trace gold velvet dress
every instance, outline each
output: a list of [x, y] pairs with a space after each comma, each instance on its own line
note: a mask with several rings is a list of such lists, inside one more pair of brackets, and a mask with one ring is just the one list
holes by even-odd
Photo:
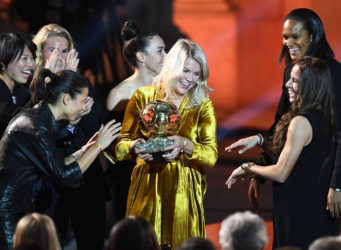
[[[216, 135], [216, 119], [212, 102], [209, 98], [205, 98], [200, 106], [195, 108], [185, 109], [188, 101], [187, 95], [180, 106], [181, 122], [178, 135], [190, 139], [194, 144], [193, 152], [191, 157], [181, 153], [178, 158], [170, 162], [147, 162], [138, 158], [132, 174], [127, 203], [126, 215], [137, 215], [146, 218], [154, 227], [156, 234], [161, 245], [171, 245], [172, 249], [176, 249], [185, 239], [192, 237], [205, 237], [205, 223], [203, 205], [203, 201], [207, 185], [204, 167], [213, 167], [218, 157]], [[138, 115], [145, 105], [154, 100], [163, 99], [160, 90], [154, 86], [147, 86], [137, 90], [129, 102], [127, 106], [120, 137], [116, 147], [117, 160], [130, 159], [129, 146], [130, 142], [138, 138], [144, 138], [139, 130]]]

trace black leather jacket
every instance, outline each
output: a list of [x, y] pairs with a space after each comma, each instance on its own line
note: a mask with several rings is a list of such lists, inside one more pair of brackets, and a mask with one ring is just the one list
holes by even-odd
[[73, 183], [83, 181], [83, 176], [79, 166], [76, 162], [65, 167], [63, 155], [62, 157], [56, 149], [56, 142], [57, 134], [60, 128], [54, 118], [47, 104], [41, 103], [32, 108], [26, 109], [17, 115], [9, 124], [0, 142], [0, 249], [11, 249], [12, 243], [12, 237], [17, 221], [24, 215], [33, 211], [33, 194], [32, 192], [34, 183], [41, 179], [45, 181], [54, 183], [64, 186], [68, 186]]

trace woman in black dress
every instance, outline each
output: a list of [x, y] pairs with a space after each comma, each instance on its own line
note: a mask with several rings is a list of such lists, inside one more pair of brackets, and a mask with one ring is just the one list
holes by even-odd
[[288, 112], [284, 114], [275, 127], [274, 134], [267, 147], [275, 160], [273, 165], [265, 166], [260, 166], [253, 163], [244, 163], [233, 172], [225, 184], [230, 188], [236, 181], [238, 177], [246, 174], [257, 175], [274, 181], [273, 197], [274, 203], [274, 247], [295, 246], [306, 249], [313, 240], [319, 237], [329, 235], [337, 235], [339, 230], [337, 222], [331, 218], [326, 208], [326, 200], [333, 168], [333, 156], [335, 144], [336, 124], [333, 105], [331, 76], [327, 64], [318, 59], [309, 57], [303, 57], [296, 62], [291, 71], [291, 75], [286, 85], [291, 106]]
[[82, 182], [84, 173], [102, 150], [106, 148], [119, 135], [120, 127], [112, 121], [101, 127], [97, 136], [92, 138], [82, 149], [66, 160], [56, 149], [56, 139], [59, 131], [58, 120], [65, 120], [72, 121], [76, 119], [81, 111], [85, 109], [85, 101], [88, 95], [87, 80], [79, 74], [68, 70], [60, 71], [55, 75], [45, 68], [34, 81], [41, 94], [41, 102], [33, 107], [24, 110], [11, 120], [0, 142], [0, 250], [12, 249], [12, 238], [16, 224], [22, 216], [33, 211], [34, 200], [33, 185], [39, 180], [64, 186], [68, 186], [76, 182]]
[[[166, 53], [165, 52], [165, 45], [163, 40], [157, 33], [140, 29], [136, 24], [129, 20], [124, 23], [121, 31], [121, 35], [124, 43], [123, 53], [126, 61], [135, 72], [116, 86], [109, 92], [106, 103], [106, 107], [110, 117], [122, 122], [128, 102], [138, 88], [148, 86], [153, 82], [153, 78], [161, 71]], [[132, 170], [135, 165], [135, 160], [125, 160], [116, 163], [114, 167], [109, 167], [106, 173], [111, 189], [113, 201], [113, 213], [115, 222], [125, 217], [127, 199]]]

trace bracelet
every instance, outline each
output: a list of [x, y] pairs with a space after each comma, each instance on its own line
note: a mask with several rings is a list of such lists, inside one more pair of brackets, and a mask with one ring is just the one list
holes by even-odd
[[249, 173], [251, 166], [256, 165], [252, 162], [247, 162], [249, 163], [243, 163], [241, 166], [242, 170], [244, 171], [244, 175], [247, 175]]
[[264, 142], [264, 138], [263, 137], [260, 133], [256, 135], [258, 136], [257, 140], [257, 144], [258, 146], [262, 146]]
[[102, 153], [103, 149], [98, 143], [97, 143], [94, 144]]

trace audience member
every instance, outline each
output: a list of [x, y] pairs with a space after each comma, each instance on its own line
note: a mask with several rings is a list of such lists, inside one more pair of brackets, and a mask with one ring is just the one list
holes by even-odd
[[23, 217], [17, 224], [13, 238], [13, 247], [18, 249], [21, 245], [25, 245], [25, 249], [35, 249], [40, 248], [44, 250], [61, 250], [61, 248], [57, 236], [55, 226], [51, 218], [45, 215], [37, 213], [32, 213]]
[[309, 250], [340, 250], [341, 248], [341, 240], [340, 236], [326, 236], [317, 239], [314, 241], [312, 243], [309, 247]]
[[134, 216], [130, 216], [121, 220], [116, 224], [113, 227], [110, 233], [109, 243], [107, 247], [108, 250], [127, 250], [125, 249], [134, 250], [161, 250], [157, 240], [155, 232], [151, 224], [142, 217]]
[[222, 250], [259, 250], [264, 249], [268, 242], [267, 231], [263, 219], [259, 216], [248, 211], [244, 212], [237, 212], [231, 215], [224, 220], [223, 221], [219, 233], [219, 240]]
[[215, 248], [212, 243], [208, 240], [203, 238], [197, 237], [192, 237], [194, 238], [190, 238], [183, 242], [178, 249], [179, 250], [215, 250]]

